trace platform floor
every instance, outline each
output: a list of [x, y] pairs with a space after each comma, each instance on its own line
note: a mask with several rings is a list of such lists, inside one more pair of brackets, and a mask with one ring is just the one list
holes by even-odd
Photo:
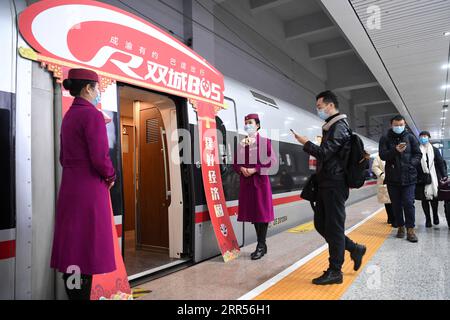
[[420, 202], [416, 202], [416, 231], [419, 241], [416, 245], [407, 241], [395, 238], [396, 228], [373, 257], [347, 291], [341, 299], [388, 300], [446, 300], [450, 299], [450, 233], [444, 213], [443, 204], [439, 208], [440, 224], [431, 228], [425, 228], [425, 219]]
[[[440, 210], [441, 224], [430, 229], [425, 229], [422, 209], [420, 203], [416, 202], [417, 231], [420, 243], [414, 244], [402, 239], [395, 238], [396, 229], [390, 228], [385, 222], [386, 218], [383, 206], [377, 203], [376, 196], [347, 207], [346, 230], [352, 229], [349, 236], [358, 242], [366, 242], [369, 249], [361, 269], [357, 273], [352, 270], [353, 262], [347, 257], [344, 266], [344, 284], [317, 288], [309, 283], [312, 277], [321, 275], [326, 268], [327, 250], [325, 242], [315, 230], [306, 224], [295, 232], [284, 232], [267, 238], [268, 254], [258, 261], [250, 261], [250, 254], [254, 249], [254, 244], [242, 248], [241, 255], [238, 259], [225, 264], [220, 256], [161, 278], [139, 285], [139, 288], [153, 291], [139, 299], [179, 299], [184, 300], [207, 299], [325, 299], [450, 299], [449, 261], [450, 250], [450, 234], [441, 205]], [[280, 291], [278, 286], [286, 286]], [[289, 291], [286, 282], [290, 285]]]

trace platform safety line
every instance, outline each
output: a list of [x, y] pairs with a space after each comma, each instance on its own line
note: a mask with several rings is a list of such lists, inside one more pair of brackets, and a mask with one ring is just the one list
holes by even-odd
[[[298, 261], [283, 271], [254, 289], [237, 299], [240, 300], [251, 300], [255, 298], [271, 287], [276, 284], [289, 275], [314, 258], [320, 254], [328, 248], [328, 244], [325, 244], [320, 247], [308, 255]], [[361, 221], [345, 231], [346, 236], [351, 232], [357, 228], [362, 225], [385, 209], [383, 206]]]
[[305, 223], [287, 230], [288, 233], [305, 233], [314, 230], [314, 221], [310, 221], [306, 223]]

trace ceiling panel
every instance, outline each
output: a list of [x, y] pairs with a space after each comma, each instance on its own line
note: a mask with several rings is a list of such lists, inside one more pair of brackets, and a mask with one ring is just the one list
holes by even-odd
[[283, 21], [287, 21], [303, 16], [308, 15], [322, 11], [321, 7], [317, 4], [316, 0], [291, 0], [291, 1], [283, 4], [279, 6], [272, 9], [272, 11], [277, 17]]
[[[361, 22], [364, 26], [400, 93], [413, 118], [420, 130], [428, 130], [434, 132], [439, 132], [441, 123], [442, 105], [444, 94], [442, 87], [446, 80], [446, 71], [441, 67], [447, 63], [450, 38], [443, 35], [444, 31], [450, 31], [450, 1], [446, 0], [350, 0]], [[381, 10], [381, 29], [370, 29], [366, 26], [370, 15], [367, 10], [370, 5], [378, 5]], [[446, 138], [450, 137], [449, 127], [447, 124], [445, 134]]]

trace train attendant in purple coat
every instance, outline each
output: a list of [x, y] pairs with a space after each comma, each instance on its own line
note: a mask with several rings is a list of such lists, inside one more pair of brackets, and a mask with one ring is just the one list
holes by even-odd
[[[51, 261], [51, 267], [63, 273], [67, 293], [70, 299], [89, 299], [92, 281], [92, 275], [112, 272], [116, 269], [114, 252], [109, 189], [113, 186], [115, 179], [115, 171], [109, 156], [109, 148], [105, 121], [102, 113], [95, 108], [100, 100], [99, 81], [98, 76], [95, 72], [84, 69], [70, 69], [68, 79], [64, 80], [63, 85], [75, 98], [72, 105], [63, 118], [60, 139], [60, 162], [63, 168], [62, 178], [57, 201], [54, 237]], [[81, 281], [77, 280], [72, 274], [76, 269], [81, 275]]]
[[238, 221], [245, 222], [250, 222], [254, 224], [258, 241], [256, 249], [251, 255], [251, 260], [256, 260], [262, 258], [267, 252], [266, 237], [269, 222], [274, 221], [274, 213], [272, 199], [272, 190], [268, 174], [278, 160], [272, 149], [271, 141], [261, 136], [258, 132], [260, 128], [260, 122], [258, 114], [250, 114], [245, 117], [245, 130], [248, 136], [239, 143], [233, 167], [240, 176], [239, 205], [238, 212]]

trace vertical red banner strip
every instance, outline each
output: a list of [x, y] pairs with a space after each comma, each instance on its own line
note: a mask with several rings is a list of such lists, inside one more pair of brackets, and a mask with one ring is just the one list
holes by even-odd
[[195, 104], [197, 110], [202, 170], [202, 175], [206, 200], [210, 217], [218, 244], [225, 262], [232, 260], [238, 257], [240, 252], [238, 243], [229, 217], [222, 185], [222, 181], [219, 164], [217, 136], [215, 117], [215, 106], [206, 102], [197, 101]]

